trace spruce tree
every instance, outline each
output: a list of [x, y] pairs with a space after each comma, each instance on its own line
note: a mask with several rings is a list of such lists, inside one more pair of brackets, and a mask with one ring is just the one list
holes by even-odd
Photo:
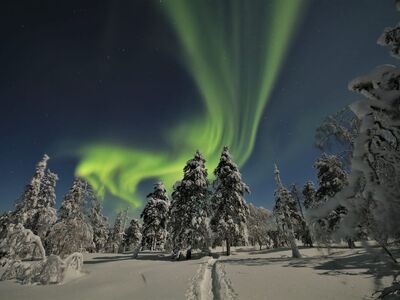
[[[348, 184], [347, 173], [344, 171], [342, 162], [334, 155], [321, 154], [323, 155], [315, 162], [314, 166], [318, 171], [317, 177], [318, 179], [319, 187], [315, 194], [315, 200], [314, 207], [319, 207], [331, 201], [335, 195], [339, 192]], [[342, 205], [338, 205], [332, 209], [326, 217], [320, 218], [316, 224], [314, 233], [320, 241], [327, 243], [332, 239], [332, 235], [339, 227], [340, 222], [347, 213], [346, 207]], [[354, 247], [354, 241], [347, 239], [349, 247]]]
[[193, 159], [189, 160], [183, 170], [184, 175], [181, 181], [176, 182], [172, 195], [172, 201], [170, 211], [169, 233], [174, 253], [179, 255], [180, 251], [187, 249], [186, 258], [191, 259], [191, 249], [204, 249], [208, 247], [209, 239], [208, 219], [209, 215], [209, 197], [207, 173], [205, 166], [205, 160], [199, 151], [196, 151]]
[[293, 210], [297, 212], [296, 214], [297, 218], [296, 223], [298, 224], [295, 228], [295, 232], [296, 238], [301, 239], [303, 244], [303, 245], [307, 245], [311, 247], [313, 247], [313, 242], [312, 240], [310, 231], [304, 215], [301, 198], [302, 195], [300, 193], [296, 185], [297, 184], [293, 184], [291, 188], [291, 193], [294, 199], [295, 199], [296, 205], [293, 209]]
[[113, 228], [109, 231], [108, 239], [105, 248], [107, 253], [113, 253], [124, 252], [124, 246], [123, 242], [125, 233], [125, 229], [127, 214], [127, 209], [119, 212], [116, 217]]
[[57, 217], [55, 207], [55, 187], [58, 179], [57, 175], [48, 170], [46, 173], [47, 163], [50, 157], [45, 154], [41, 160], [37, 163], [35, 173], [30, 183], [26, 187], [25, 191], [16, 204], [15, 210], [4, 215], [1, 222], [3, 228], [7, 227], [10, 223], [23, 225], [25, 229], [30, 229], [33, 233], [37, 235], [43, 240], [51, 227], [56, 221]]
[[316, 190], [312, 181], [307, 181], [303, 188], [302, 195], [303, 193], [303, 204], [306, 210], [313, 208], [317, 206], [316, 199]]
[[283, 186], [282, 181], [281, 183], [280, 172], [275, 164], [275, 179], [277, 187], [275, 194], [275, 203], [273, 211], [277, 219], [278, 225], [281, 229], [286, 237], [290, 245], [292, 252], [292, 258], [300, 258], [301, 256], [296, 243], [294, 232], [294, 228], [299, 219], [299, 214], [296, 208], [296, 202], [291, 192]]
[[33, 223], [34, 215], [36, 214], [36, 210], [38, 206], [39, 199], [43, 180], [46, 174], [47, 162], [50, 158], [45, 154], [41, 160], [37, 163], [35, 173], [30, 182], [26, 187], [24, 193], [21, 197], [16, 204], [15, 210], [12, 215], [12, 219], [14, 224], [20, 223], [28, 228], [29, 224]]
[[76, 178], [74, 181], [72, 186], [65, 196], [59, 211], [59, 219], [55, 225], [51, 229], [46, 241], [46, 245], [49, 253], [64, 256], [68, 255], [74, 252], [81, 252], [94, 249], [93, 238], [93, 230], [84, 213], [84, 207], [87, 195], [86, 189], [88, 185], [84, 179], [80, 178]]
[[90, 206], [88, 212], [88, 218], [91, 225], [93, 229], [93, 239], [95, 247], [95, 252], [103, 252], [107, 241], [109, 232], [108, 223], [107, 217], [104, 216], [102, 212], [102, 207], [100, 202], [96, 196], [95, 193], [90, 185], [88, 185], [87, 192], [88, 197], [90, 202]]
[[54, 224], [57, 220], [57, 213], [55, 208], [56, 198], [55, 189], [58, 178], [57, 174], [54, 173], [48, 170], [42, 180], [41, 188], [38, 199], [36, 212], [30, 222], [26, 227], [29, 228], [36, 234], [44, 241], [49, 231]]
[[247, 230], [246, 223], [249, 211], [244, 198], [244, 194], [250, 192], [248, 186], [243, 182], [242, 177], [236, 164], [233, 162], [227, 146], [225, 146], [221, 155], [219, 163], [214, 172], [216, 178], [213, 184], [215, 190], [212, 199], [212, 205], [214, 214], [211, 220], [211, 224], [212, 230], [226, 242], [226, 254], [230, 256], [230, 248], [233, 243], [238, 240], [247, 240]]
[[142, 227], [138, 220], [136, 219], [132, 219], [129, 226], [125, 231], [125, 235], [123, 243], [124, 243], [124, 247], [126, 251], [135, 251], [138, 247], [140, 248], [141, 241], [142, 239], [142, 235], [141, 231]]
[[269, 246], [271, 241], [270, 236], [271, 228], [270, 224], [271, 212], [265, 208], [259, 207], [254, 207], [251, 203], [247, 205], [249, 209], [249, 214], [247, 220], [248, 235], [249, 241], [253, 246], [257, 243], [259, 246], [260, 251], [263, 245]]
[[163, 249], [167, 235], [167, 223], [169, 207], [169, 201], [166, 190], [162, 182], [159, 182], [154, 185], [154, 191], [147, 196], [148, 201], [143, 211], [140, 216], [143, 220], [143, 233], [142, 246], [153, 251], [157, 249]]

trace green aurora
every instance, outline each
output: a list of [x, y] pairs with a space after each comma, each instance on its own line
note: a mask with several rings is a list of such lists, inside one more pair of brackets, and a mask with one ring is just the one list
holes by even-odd
[[165, 137], [169, 145], [168, 149], [152, 150], [121, 146], [109, 143], [90, 143], [79, 150], [80, 161], [76, 170], [77, 175], [87, 178], [101, 196], [107, 193], [124, 200], [136, 209], [143, 202], [138, 193], [138, 186], [142, 181], [150, 179], [161, 179], [170, 188], [182, 175], [182, 169], [187, 160], [191, 158], [196, 149], [201, 150], [207, 161], [207, 168], [212, 171], [217, 164], [223, 146], [228, 145], [238, 164], [242, 167], [250, 156], [253, 150], [261, 117], [276, 82], [305, 0], [270, 0], [250, 1], [242, 0], [220, 1], [190, 0], [166, 0], [160, 4], [175, 32], [182, 49], [181, 55], [184, 63], [194, 82], [205, 110], [165, 132]]

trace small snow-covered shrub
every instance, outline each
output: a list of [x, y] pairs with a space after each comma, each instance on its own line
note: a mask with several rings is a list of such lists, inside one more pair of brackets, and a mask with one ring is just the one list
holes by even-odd
[[24, 228], [22, 224], [10, 224], [7, 231], [5, 238], [0, 242], [0, 255], [6, 259], [16, 260], [21, 259], [45, 259], [45, 251], [41, 241], [40, 237], [36, 235], [30, 230]]
[[62, 283], [71, 273], [78, 274], [80, 273], [83, 263], [83, 257], [81, 253], [73, 253], [63, 260], [59, 256], [51, 255], [43, 260], [38, 262], [24, 262], [20, 260], [10, 260], [6, 263], [4, 272], [0, 280], [5, 280], [16, 279], [23, 284], [53, 284]]

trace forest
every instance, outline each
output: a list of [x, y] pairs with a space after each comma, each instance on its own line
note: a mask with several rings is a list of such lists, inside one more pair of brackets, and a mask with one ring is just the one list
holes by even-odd
[[[315, 146], [322, 151], [314, 166], [317, 182], [305, 180], [304, 185], [286, 184], [277, 164], [271, 177], [275, 180], [276, 187], [274, 197], [273, 209], [254, 206], [244, 200], [251, 189], [244, 181], [227, 145], [222, 150], [218, 166], [209, 175], [206, 158], [197, 150], [182, 168], [182, 177], [169, 192], [162, 182], [156, 182], [138, 219], [130, 219], [128, 210], [120, 210], [113, 225], [103, 213], [99, 195], [85, 178], [76, 177], [57, 211], [55, 188], [59, 177], [48, 168], [49, 156], [45, 155], [37, 164], [33, 176], [12, 211], [0, 215], [0, 246], [1, 280], [16, 280], [23, 284], [47, 284], [62, 283], [71, 272], [80, 273], [84, 267], [84, 253], [128, 253], [131, 260], [138, 259], [143, 253], [159, 252], [172, 261], [178, 262], [207, 256], [217, 259], [221, 256], [230, 256], [232, 247], [252, 246], [261, 249], [290, 249], [292, 259], [301, 259], [305, 248], [330, 248], [340, 244], [350, 248], [364, 248], [367, 252], [381, 251], [379, 258], [394, 275], [392, 284], [376, 291], [375, 298], [400, 297], [400, 283], [397, 279], [399, 269], [400, 217], [400, 68], [392, 65], [381, 65], [365, 75], [356, 78], [349, 83], [348, 89], [360, 95], [360, 100], [325, 118], [315, 133]], [[393, 57], [400, 58], [400, 26], [386, 28], [378, 40], [379, 45], [388, 47]]]

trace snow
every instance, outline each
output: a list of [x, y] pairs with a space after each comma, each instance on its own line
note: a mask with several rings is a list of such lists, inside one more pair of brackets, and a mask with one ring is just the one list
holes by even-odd
[[[327, 258], [315, 248], [301, 249], [303, 259], [291, 259], [291, 250], [283, 251], [269, 250], [249, 252], [238, 252], [231, 258], [222, 258], [221, 262], [223, 263], [234, 288], [240, 299], [294, 299], [298, 300], [307, 299], [362, 299], [366, 296], [371, 296], [374, 291], [374, 280], [371, 274], [365, 273], [369, 270], [367, 268], [371, 258], [363, 249], [333, 249], [332, 258]], [[392, 281], [389, 277], [384, 279], [387, 286]], [[364, 261], [366, 257], [370, 259]]]
[[[247, 247], [234, 248], [231, 257], [223, 256], [216, 258], [205, 257], [183, 261], [173, 261], [159, 253], [141, 252], [138, 259], [132, 259], [130, 254], [85, 254], [83, 270], [86, 275], [76, 278], [69, 278], [69, 281], [61, 285], [37, 286], [22, 285], [12, 281], [0, 282], [0, 294], [2, 299], [30, 299], [34, 300], [51, 299], [63, 300], [78, 299], [164, 299], [276, 299], [361, 299], [372, 295], [375, 289], [376, 272], [381, 264], [381, 260], [373, 258], [372, 254], [360, 248], [355, 249], [333, 248], [330, 255], [315, 248], [302, 248], [303, 259], [292, 259], [290, 250], [281, 249], [257, 250]], [[387, 270], [381, 274], [385, 285], [390, 285], [391, 280], [390, 274]]]

